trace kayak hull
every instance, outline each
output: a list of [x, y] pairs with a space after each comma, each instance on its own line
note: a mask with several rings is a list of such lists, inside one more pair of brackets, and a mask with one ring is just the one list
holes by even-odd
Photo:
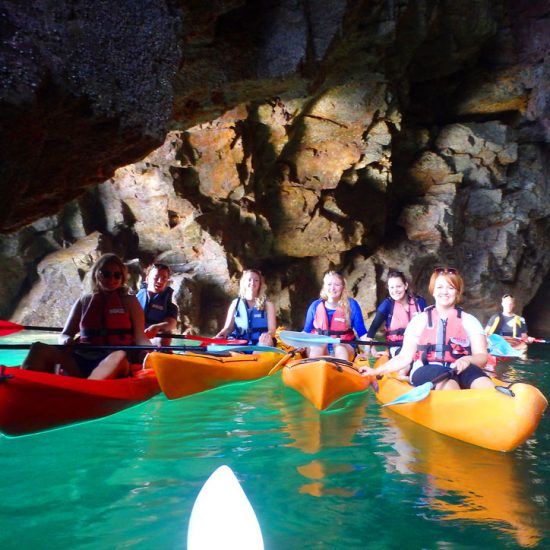
[[20, 369], [19, 367], [4, 367], [0, 381], [0, 431], [9, 436], [19, 436], [104, 417], [138, 404], [161, 392], [153, 370], [148, 369], [135, 370], [132, 377], [110, 380], [91, 380]]
[[351, 394], [365, 391], [370, 384], [370, 380], [360, 375], [357, 369], [352, 363], [339, 361], [331, 357], [322, 357], [318, 358], [291, 361], [282, 369], [282, 379], [285, 385], [299, 392], [319, 410], [324, 410], [340, 399]]
[[[548, 402], [542, 393], [533, 386], [521, 383], [514, 383], [510, 388], [514, 394], [513, 398], [492, 388], [484, 389], [433, 391], [424, 399], [418, 402], [394, 405], [389, 408], [411, 420], [442, 434], [485, 448], [500, 451], [511, 451], [524, 442], [534, 433], [547, 406]], [[377, 397], [383, 404], [388, 403], [412, 389], [410, 383], [386, 376], [378, 381]], [[494, 379], [495, 384], [505, 386], [502, 382]]]
[[255, 380], [266, 376], [272, 368], [282, 357], [281, 353], [276, 352], [248, 353], [229, 352], [225, 355], [187, 353], [179, 355], [154, 352], [147, 355], [145, 366], [153, 369], [156, 373], [161, 389], [169, 399], [175, 399], [216, 388], [231, 383]]

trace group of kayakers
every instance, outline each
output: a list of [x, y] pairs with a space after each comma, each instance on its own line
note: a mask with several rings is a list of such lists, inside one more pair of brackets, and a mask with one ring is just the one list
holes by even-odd
[[[324, 276], [320, 297], [309, 305], [303, 331], [336, 338], [333, 344], [312, 344], [307, 351], [310, 358], [329, 354], [341, 359], [352, 359], [358, 352], [353, 340], [372, 341], [380, 326], [384, 325], [390, 360], [378, 369], [362, 368], [364, 376], [403, 371], [415, 386], [439, 378], [436, 389], [475, 388], [493, 385], [483, 369], [488, 359], [486, 333], [498, 333], [528, 340], [525, 320], [513, 313], [514, 299], [509, 293], [502, 298], [503, 311], [491, 318], [485, 330], [475, 317], [463, 311], [459, 306], [465, 283], [455, 268], [436, 267], [431, 276], [428, 288], [436, 303], [428, 308], [425, 299], [413, 293], [408, 280], [402, 272], [395, 270], [388, 272], [388, 296], [380, 305], [367, 332], [359, 303], [348, 295], [345, 277], [337, 271], [329, 271]], [[147, 271], [143, 286], [135, 296], [127, 287], [128, 271], [121, 259], [114, 254], [103, 254], [91, 269], [91, 292], [84, 295], [73, 305], [59, 339], [60, 344], [68, 345], [77, 342], [87, 344], [95, 348], [52, 346], [40, 343], [33, 345], [22, 366], [27, 369], [95, 379], [126, 377], [130, 371], [130, 363], [140, 361], [139, 350], [110, 350], [103, 347], [145, 345], [168, 346], [170, 338], [157, 336], [173, 332], [177, 325], [178, 309], [172, 300], [173, 291], [169, 285], [171, 273], [169, 265], [155, 262]], [[272, 346], [275, 342], [277, 324], [274, 303], [267, 298], [265, 283], [260, 270], [248, 269], [241, 276], [238, 296], [230, 303], [224, 326], [215, 337], [245, 339], [252, 345]], [[367, 345], [363, 354], [381, 354]]]

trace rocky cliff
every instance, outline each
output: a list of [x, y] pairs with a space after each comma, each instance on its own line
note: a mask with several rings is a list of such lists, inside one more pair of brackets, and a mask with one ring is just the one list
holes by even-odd
[[520, 307], [526, 306], [532, 333], [550, 334], [548, 295], [550, 258], [547, 236], [550, 224], [549, 165], [549, 10], [545, 2], [490, 0], [428, 1], [229, 0], [211, 3], [166, 1], [97, 2], [31, 0], [24, 7], [4, 1], [0, 14], [3, 21], [1, 98], [2, 178], [1, 226], [7, 233], [0, 237], [2, 314], [30, 323], [62, 323], [95, 256], [110, 249], [124, 256], [136, 270], [158, 256], [174, 265], [174, 283], [185, 326], [207, 333], [215, 331], [244, 266], [262, 267], [283, 323], [300, 329], [306, 304], [317, 295], [323, 270], [333, 266], [342, 269], [367, 315], [384, 295], [384, 281], [389, 267], [404, 270], [423, 294], [434, 263], [459, 266], [467, 281], [466, 307], [485, 320], [503, 292], [514, 292]]

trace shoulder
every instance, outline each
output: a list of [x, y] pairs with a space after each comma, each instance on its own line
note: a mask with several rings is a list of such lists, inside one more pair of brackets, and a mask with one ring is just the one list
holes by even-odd
[[462, 320], [464, 328], [467, 332], [470, 332], [480, 334], [484, 334], [484, 329], [480, 321], [473, 315], [463, 311], [462, 314]]
[[360, 313], [361, 309], [360, 304], [353, 298], [348, 298], [350, 307], [352, 310], [359, 311]]
[[420, 313], [412, 318], [408, 324], [405, 330], [405, 334], [413, 336], [418, 337], [427, 324], [428, 318], [426, 313]]
[[379, 311], [383, 313], [389, 312], [390, 311], [394, 301], [389, 297], [386, 297], [380, 304], [377, 309]]

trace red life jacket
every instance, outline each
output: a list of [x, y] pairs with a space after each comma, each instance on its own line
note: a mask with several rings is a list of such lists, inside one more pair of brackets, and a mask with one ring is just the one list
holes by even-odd
[[431, 306], [425, 309], [423, 313], [427, 315], [428, 321], [420, 337], [415, 358], [416, 360], [420, 359], [425, 364], [432, 362], [446, 362], [451, 363], [463, 356], [471, 354], [470, 339], [463, 326], [462, 319], [462, 308], [456, 307], [450, 311], [447, 320], [442, 320], [434, 306]]
[[390, 321], [389, 326], [386, 326], [386, 340], [392, 342], [402, 343], [405, 329], [413, 316], [421, 311], [417, 301], [414, 297], [409, 297], [408, 302], [409, 307], [408, 312], [400, 302], [396, 302], [392, 299], [392, 309], [390, 315]]
[[82, 313], [80, 323], [80, 340], [84, 343], [99, 345], [131, 345], [135, 344], [131, 318], [129, 312], [125, 309], [119, 291], [111, 292], [98, 292], [82, 299]]
[[314, 328], [314, 333], [323, 335], [334, 336], [338, 336], [344, 340], [353, 340], [355, 336], [353, 331], [347, 322], [345, 313], [343, 309], [339, 307], [335, 310], [329, 327], [328, 316], [324, 301], [320, 300], [316, 308], [313, 324]]

